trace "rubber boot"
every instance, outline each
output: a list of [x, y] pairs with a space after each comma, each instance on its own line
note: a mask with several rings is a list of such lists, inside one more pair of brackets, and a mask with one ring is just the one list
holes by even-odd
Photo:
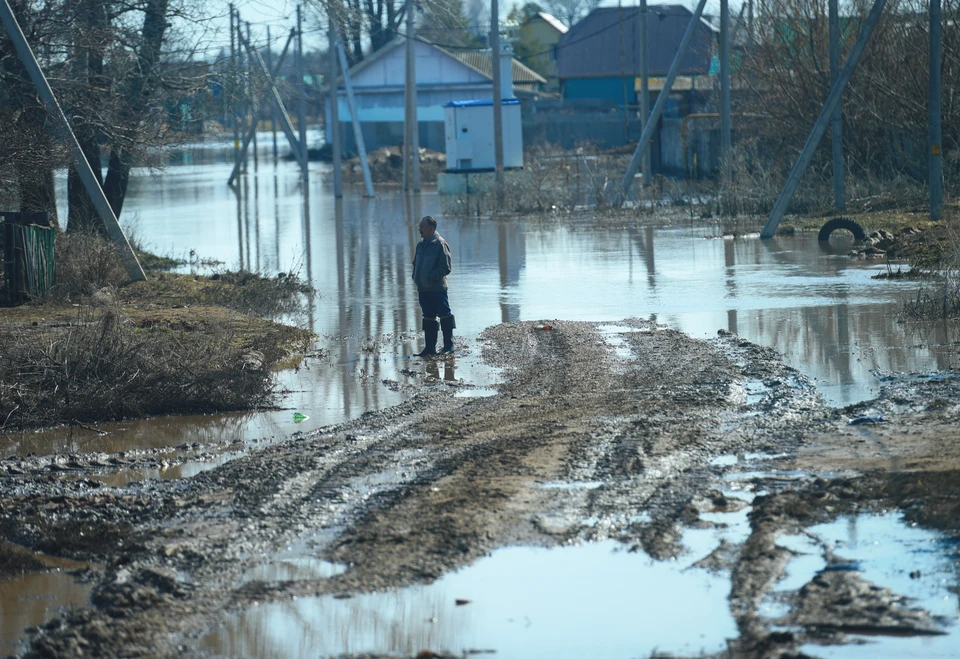
[[439, 323], [442, 329], [443, 337], [443, 343], [442, 354], [449, 354], [454, 352], [452, 337], [452, 330], [456, 327], [454, 314], [451, 314], [440, 318]]
[[440, 326], [439, 322], [434, 318], [424, 318], [422, 320], [422, 324], [425, 340], [425, 348], [416, 356], [420, 357], [426, 357], [437, 354], [436, 348], [438, 333]]

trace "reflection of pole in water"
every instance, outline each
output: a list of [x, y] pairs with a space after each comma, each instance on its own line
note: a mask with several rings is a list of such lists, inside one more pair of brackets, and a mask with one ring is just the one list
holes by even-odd
[[275, 220], [275, 267], [279, 272], [280, 256], [280, 236], [281, 232], [280, 223], [279, 196], [279, 190], [277, 170], [274, 168], [273, 185], [274, 212]]
[[[945, 370], [953, 369], [955, 365], [954, 358], [954, 352], [951, 348], [947, 350], [939, 350], [935, 352], [938, 369]], [[942, 335], [941, 345], [952, 348], [953, 344], [951, 337], [951, 321], [945, 318], [940, 324], [938, 334]]]
[[[346, 329], [348, 324], [346, 298], [346, 263], [345, 252], [346, 246], [343, 209], [342, 199], [335, 199], [334, 207], [335, 213], [334, 219], [336, 244], [335, 248], [337, 267], [338, 320], [339, 333], [341, 337], [346, 334]], [[342, 366], [340, 370], [341, 380], [341, 389], [343, 397], [343, 409], [345, 414], [349, 414], [351, 409], [351, 397], [354, 380], [348, 373], [349, 368]], [[340, 363], [348, 362], [349, 352], [345, 342], [340, 342]]]
[[[653, 227], [645, 227], [642, 238], [639, 233], [630, 232], [630, 238], [638, 243], [640, 251], [643, 253], [647, 274], [648, 288], [651, 293], [655, 292], [656, 288], [656, 274], [654, 244], [654, 231]], [[631, 251], [631, 267], [632, 265], [632, 249]]]
[[735, 266], [736, 264], [734, 240], [723, 240], [724, 248], [724, 257], [725, 267], [727, 296], [735, 299], [737, 292], [737, 287], [735, 277]]
[[498, 260], [500, 280], [500, 294], [501, 322], [505, 323], [510, 322], [509, 307], [507, 303], [508, 271], [507, 237], [505, 223], [501, 222], [498, 225]]
[[238, 247], [238, 258], [241, 270], [244, 270], [244, 247], [243, 226], [240, 184], [236, 183], [230, 187], [234, 193], [236, 198], [237, 233]]
[[[312, 248], [310, 218], [310, 199], [308, 186], [304, 186], [303, 191], [302, 214], [302, 218], [304, 249], [304, 256], [306, 263], [306, 274], [307, 282], [313, 284], [312, 261]], [[314, 296], [308, 296], [308, 303], [309, 327], [311, 332], [315, 332], [315, 303]], [[279, 232], [279, 211], [277, 214], [277, 226]], [[278, 254], [278, 264], [279, 262], [279, 252]]]
[[[852, 342], [850, 334], [849, 319], [849, 306], [845, 303], [836, 305], [837, 331], [837, 338], [836, 343], [838, 351], [838, 358], [839, 382], [843, 383], [854, 382], [854, 377], [852, 373], [851, 354]], [[839, 296], [846, 297], [846, 291], [840, 290]]]
[[250, 213], [249, 202], [250, 198], [249, 183], [249, 178], [245, 175], [242, 182], [243, 190], [243, 220], [245, 239], [245, 247], [247, 267], [252, 269], [253, 265], [251, 257], [250, 224]]
[[254, 196], [253, 207], [254, 235], [256, 262], [256, 268], [259, 273], [261, 268], [260, 247], [259, 205], [259, 177], [254, 176], [253, 184]]

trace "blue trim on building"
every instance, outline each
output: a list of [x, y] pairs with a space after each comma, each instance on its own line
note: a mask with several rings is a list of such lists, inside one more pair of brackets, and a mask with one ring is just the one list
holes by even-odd
[[563, 80], [563, 97], [570, 99], [607, 99], [612, 101], [617, 105], [623, 105], [624, 93], [624, 85], [626, 86], [627, 102], [631, 106], [637, 104], [637, 97], [634, 88], [634, 76], [622, 76], [610, 77], [568, 78]]
[[[446, 104], [442, 107], [455, 107], [457, 108], [470, 107], [493, 106], [493, 100], [468, 100], [466, 101], [453, 101]], [[513, 98], [509, 99], [502, 99], [501, 104], [505, 106], [508, 105], [519, 105], [520, 103], [519, 99]]]

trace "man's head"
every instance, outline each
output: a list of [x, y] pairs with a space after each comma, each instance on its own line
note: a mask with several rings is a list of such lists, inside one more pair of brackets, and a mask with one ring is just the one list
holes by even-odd
[[437, 223], [436, 219], [432, 216], [429, 215], [422, 218], [419, 224], [419, 233], [423, 239], [430, 239], [436, 233]]

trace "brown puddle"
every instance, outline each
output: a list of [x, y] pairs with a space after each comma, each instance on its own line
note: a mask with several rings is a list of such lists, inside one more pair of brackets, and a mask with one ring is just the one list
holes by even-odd
[[66, 609], [89, 606], [93, 582], [79, 583], [77, 572], [91, 569], [90, 564], [36, 554], [30, 554], [30, 560], [46, 567], [38, 571], [29, 571], [19, 575], [0, 580], [0, 654], [18, 654], [27, 636], [26, 629], [37, 627], [58, 616]]

